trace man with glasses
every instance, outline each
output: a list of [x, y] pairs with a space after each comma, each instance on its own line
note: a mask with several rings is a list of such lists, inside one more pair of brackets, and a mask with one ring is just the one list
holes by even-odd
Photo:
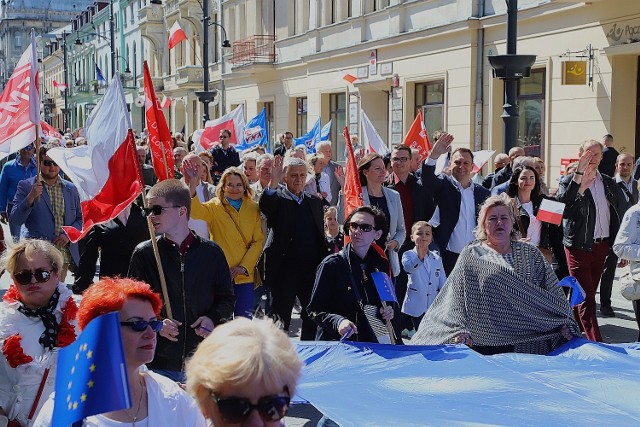
[[44, 145], [40, 147], [40, 175], [20, 181], [13, 201], [13, 206], [10, 216], [10, 222], [18, 226], [22, 226], [21, 237], [42, 239], [50, 241], [61, 251], [64, 258], [64, 263], [59, 279], [64, 282], [70, 264], [79, 265], [79, 251], [77, 243], [71, 243], [62, 226], [70, 226], [82, 230], [82, 214], [78, 190], [74, 184], [60, 177], [60, 168], [46, 153], [50, 146]]
[[284, 157], [286, 153], [293, 145], [293, 133], [287, 130], [284, 134], [281, 145], [275, 148], [274, 152], [274, 156], [279, 156]]
[[[13, 205], [13, 199], [20, 181], [35, 176], [37, 172], [37, 166], [34, 157], [34, 144], [30, 144], [20, 150], [16, 158], [5, 163], [0, 174], [0, 221], [7, 225]], [[15, 224], [9, 223], [9, 227], [11, 235], [16, 242], [19, 238], [20, 234], [20, 226], [16, 226]]]
[[215, 146], [210, 150], [214, 161], [211, 171], [212, 179], [214, 180], [214, 184], [217, 184], [222, 173], [229, 167], [235, 166], [236, 167], [241, 165], [239, 154], [231, 144], [231, 132], [227, 129], [222, 129], [219, 134], [220, 144]]
[[[235, 301], [229, 267], [223, 252], [215, 242], [201, 238], [188, 228], [191, 206], [191, 200], [189, 188], [179, 180], [169, 179], [155, 184], [147, 194], [148, 208], [144, 209], [158, 235], [157, 243], [167, 288], [169, 301], [172, 311], [172, 318], [168, 318], [165, 304], [162, 313], [164, 319], [154, 358], [148, 366], [156, 372], [181, 383], [185, 383], [184, 368], [185, 360], [205, 337], [218, 325], [232, 319]], [[155, 292], [162, 294], [162, 287], [151, 240], [147, 240], [137, 246], [132, 255], [128, 275], [150, 284]]]

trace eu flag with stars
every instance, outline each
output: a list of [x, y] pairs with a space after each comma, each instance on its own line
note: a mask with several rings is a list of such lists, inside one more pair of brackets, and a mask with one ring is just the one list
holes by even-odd
[[398, 302], [396, 297], [395, 292], [394, 286], [390, 278], [386, 273], [382, 272], [372, 272], [371, 276], [378, 292], [381, 301], [390, 302]]
[[60, 350], [57, 364], [54, 407], [52, 423], [52, 427], [67, 427], [88, 416], [127, 408], [131, 407], [129, 386], [122, 343], [118, 312], [112, 312], [93, 319], [86, 327], [74, 343]]

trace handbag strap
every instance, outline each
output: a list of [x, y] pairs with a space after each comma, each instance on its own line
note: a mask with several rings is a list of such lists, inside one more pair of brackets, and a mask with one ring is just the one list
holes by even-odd
[[512, 198], [512, 205], [515, 217], [519, 231], [523, 234], [523, 237], [526, 237], [526, 233], [524, 231], [523, 225], [521, 220], [520, 218], [519, 211], [517, 207], [516, 200], [515, 198]]
[[42, 396], [45, 384], [49, 374], [50, 368], [47, 367], [44, 372], [41, 381], [34, 401], [31, 408], [27, 419], [30, 421], [32, 420], [34, 416], [40, 400]]
[[250, 249], [250, 245], [244, 235], [240, 227], [233, 217], [229, 211], [227, 206], [222, 202], [224, 210], [230, 218], [240, 235], [245, 245], [246, 249]]

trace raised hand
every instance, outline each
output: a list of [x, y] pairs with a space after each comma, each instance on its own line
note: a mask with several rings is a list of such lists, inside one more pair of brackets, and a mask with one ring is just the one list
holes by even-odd
[[443, 154], [444, 154], [448, 151], [450, 146], [454, 139], [452, 135], [447, 133], [443, 133], [438, 139], [433, 146], [429, 155], [430, 158], [435, 159], [439, 158]]
[[344, 187], [345, 179], [345, 174], [344, 170], [342, 166], [338, 166], [335, 170], [334, 174], [341, 187]]
[[273, 163], [270, 185], [269, 183], [269, 188], [276, 189], [278, 185], [284, 177], [284, 158], [280, 156], [275, 156]]

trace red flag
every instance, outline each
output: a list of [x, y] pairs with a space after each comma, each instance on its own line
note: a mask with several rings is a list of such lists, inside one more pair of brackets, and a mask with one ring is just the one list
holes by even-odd
[[427, 131], [424, 126], [422, 111], [418, 111], [418, 113], [403, 142], [403, 144], [413, 149], [417, 149], [420, 151], [421, 161], [427, 158], [431, 149], [431, 145], [429, 140]]
[[174, 178], [174, 162], [172, 150], [172, 142], [171, 135], [162, 111], [158, 106], [158, 104], [148, 66], [146, 59], [144, 62], [144, 82], [146, 122], [148, 134], [148, 142], [150, 149], [153, 167], [159, 182], [170, 178]]
[[200, 137], [199, 144], [202, 149], [210, 150], [215, 145], [219, 145], [219, 134], [221, 130], [226, 129], [231, 132], [231, 136], [230, 140], [231, 144], [235, 144], [242, 143], [243, 132], [245, 125], [245, 121], [243, 104], [240, 104], [236, 109], [217, 119], [207, 121], [205, 124], [205, 128]]
[[162, 108], [169, 108], [171, 105], [171, 98], [165, 95], [162, 101], [159, 104], [161, 109]]
[[116, 76], [110, 84], [106, 93], [94, 109], [87, 121], [86, 130], [88, 145], [71, 148], [54, 148], [46, 152], [76, 185], [80, 195], [83, 224], [82, 230], [67, 226], [63, 227], [72, 242], [76, 242], [88, 233], [93, 226], [112, 220], [123, 210], [141, 193], [143, 186], [141, 173], [128, 111], [120, 78]]
[[63, 91], [67, 89], [68, 88], [68, 84], [63, 83], [59, 83], [55, 80], [53, 80], [53, 87], [58, 89], [61, 91]]
[[352, 84], [357, 80], [357, 77], [350, 74], [345, 74], [342, 78]]
[[362, 189], [359, 177], [358, 170], [349, 133], [346, 126], [343, 131], [343, 134], [348, 153], [346, 161], [345, 181], [343, 190], [344, 204], [344, 218], [347, 218], [350, 213], [357, 208], [364, 205], [362, 195]]
[[40, 123], [42, 131], [42, 135], [44, 136], [57, 138], [58, 139], [62, 139], [63, 137], [55, 128], [44, 121], [41, 121]]
[[181, 27], [177, 19], [170, 30], [169, 37], [168, 45], [169, 49], [172, 49], [178, 44], [182, 41], [188, 39], [185, 32]]

